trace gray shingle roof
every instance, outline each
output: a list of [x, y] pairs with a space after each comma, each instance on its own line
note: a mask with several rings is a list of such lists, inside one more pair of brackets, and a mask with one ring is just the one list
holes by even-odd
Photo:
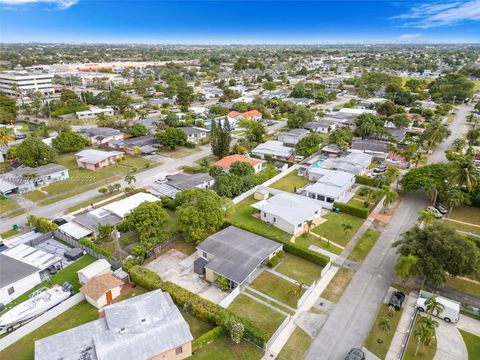
[[39, 269], [33, 266], [26, 263], [3, 254], [0, 254], [0, 262], [1, 266], [0, 277], [0, 289], [39, 271]]

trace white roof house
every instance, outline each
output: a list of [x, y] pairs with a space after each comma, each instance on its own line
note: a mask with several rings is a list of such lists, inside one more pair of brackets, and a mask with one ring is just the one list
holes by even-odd
[[369, 154], [352, 152], [345, 156], [338, 157], [334, 158], [329, 158], [322, 162], [320, 166], [322, 168], [333, 170], [337, 170], [347, 172], [356, 175], [361, 175], [365, 173], [372, 161], [373, 157]]
[[144, 202], [151, 202], [160, 201], [156, 196], [146, 193], [140, 192], [121, 200], [106, 205], [101, 208], [115, 214], [123, 219], [129, 212], [133, 210], [137, 207]]
[[268, 199], [256, 203], [251, 206], [261, 211], [261, 220], [271, 224], [289, 233], [294, 235], [305, 230], [306, 222], [310, 220], [314, 221], [319, 219], [321, 215], [322, 204], [318, 201], [291, 193], [282, 192]]
[[293, 149], [285, 146], [283, 144], [281, 141], [270, 140], [266, 142], [261, 144], [260, 144], [252, 150], [252, 154], [259, 156], [263, 159], [265, 155], [270, 155], [275, 158], [287, 159], [293, 154]]
[[79, 281], [82, 285], [87, 283], [91, 279], [96, 276], [107, 274], [112, 274], [111, 265], [107, 260], [103, 259], [98, 259], [98, 260], [90, 264], [77, 272]]
[[123, 153], [119, 151], [104, 151], [93, 149], [87, 149], [79, 152], [74, 155], [77, 157], [77, 160], [85, 163], [94, 164], [104, 161], [108, 159], [113, 156], [118, 156], [123, 155]]
[[53, 255], [44, 251], [34, 248], [25, 244], [20, 244], [2, 252], [3, 254], [15, 259], [31, 265], [41, 270], [47, 269], [50, 266], [54, 264], [58, 263], [63, 259], [59, 256]]
[[349, 108], [343, 108], [338, 111], [340, 113], [354, 114], [357, 115], [361, 115], [366, 113], [371, 114], [376, 114], [378, 113], [374, 110], [365, 109]]

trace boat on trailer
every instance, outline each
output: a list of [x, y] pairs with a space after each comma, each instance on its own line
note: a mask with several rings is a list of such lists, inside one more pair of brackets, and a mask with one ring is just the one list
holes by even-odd
[[55, 285], [50, 288], [44, 287], [41, 288], [29, 295], [29, 299], [14, 307], [9, 311], [0, 317], [0, 330], [5, 330], [9, 332], [15, 328], [24, 324], [34, 319], [70, 297], [73, 291], [73, 286], [66, 281], [63, 286]]

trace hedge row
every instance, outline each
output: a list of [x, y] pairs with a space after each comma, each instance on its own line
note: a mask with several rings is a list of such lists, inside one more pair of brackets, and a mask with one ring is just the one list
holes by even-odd
[[107, 251], [103, 248], [95, 244], [92, 240], [85, 238], [81, 238], [78, 242], [83, 245], [91, 249], [95, 252], [100, 255], [102, 255], [108, 258], [112, 258], [112, 254]]
[[132, 280], [134, 283], [148, 290], [160, 289], [169, 293], [174, 301], [182, 308], [187, 308], [190, 313], [197, 318], [215, 325], [229, 328], [229, 324], [236, 322], [241, 322], [244, 326], [245, 331], [243, 338], [263, 348], [264, 344], [269, 340], [269, 336], [263, 329], [259, 329], [249, 321], [240, 317], [237, 315], [175, 284], [168, 281], [162, 281], [160, 277], [155, 273], [141, 266], [138, 265], [131, 268], [129, 272]]
[[333, 206], [334, 208], [338, 208], [341, 213], [345, 213], [354, 216], [365, 219], [367, 219], [370, 213], [369, 208], [362, 208], [346, 204], [347, 203], [338, 202], [334, 202]]
[[361, 175], [356, 175], [355, 178], [356, 183], [369, 186], [375, 187], [374, 179], [370, 177]]
[[275, 267], [280, 261], [283, 257], [284, 257], [285, 253], [283, 250], [279, 250], [276, 255], [272, 257], [272, 258], [268, 260], [267, 265], [271, 268]]
[[217, 326], [192, 341], [192, 352], [195, 352], [200, 349], [204, 346], [212, 342], [216, 339], [224, 335], [226, 332], [225, 328], [222, 326]]

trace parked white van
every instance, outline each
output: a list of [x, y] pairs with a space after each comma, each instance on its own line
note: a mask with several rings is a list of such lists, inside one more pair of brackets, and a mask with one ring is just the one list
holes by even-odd
[[[443, 305], [444, 309], [438, 316], [440, 318], [448, 322], [452, 322], [456, 323], [459, 319], [460, 308], [460, 304], [445, 298], [437, 296], [436, 298], [437, 302]], [[426, 311], [426, 307], [425, 303], [427, 300], [427, 298], [418, 298], [416, 303], [417, 309], [421, 312]], [[431, 315], [437, 316], [436, 314]]]

